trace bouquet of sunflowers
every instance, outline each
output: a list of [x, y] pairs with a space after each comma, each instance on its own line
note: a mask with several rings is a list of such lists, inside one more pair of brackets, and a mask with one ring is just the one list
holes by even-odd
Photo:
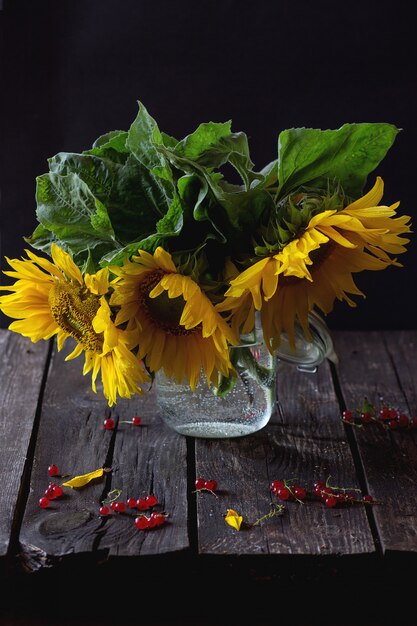
[[[178, 382], [185, 380], [193, 390], [201, 374], [216, 390], [221, 379], [232, 380], [236, 373], [229, 350], [254, 328], [256, 318], [260, 319], [264, 340], [271, 354], [278, 350], [283, 333], [294, 347], [296, 326], [310, 339], [309, 313], [317, 309], [327, 316], [337, 298], [355, 306], [352, 296], [363, 295], [354, 283], [353, 273], [399, 266], [397, 255], [405, 252], [411, 217], [397, 215], [398, 202], [390, 206], [381, 204], [385, 184], [378, 175], [365, 192], [368, 176], [386, 155], [400, 129], [385, 123], [346, 124], [335, 130], [291, 128], [278, 135], [277, 158], [258, 171], [251, 160], [247, 136], [241, 132], [232, 132], [231, 123], [204, 123], [180, 141], [162, 131], [141, 102], [137, 116], [127, 131], [116, 130], [99, 137], [91, 148], [80, 153], [59, 153], [48, 160], [49, 171], [36, 179], [37, 229], [24, 240], [43, 257], [26, 248], [27, 258], [7, 260], [12, 270], [3, 272], [16, 281], [0, 289], [11, 293], [0, 296], [0, 310], [15, 320], [8, 327], [35, 342], [56, 336], [58, 351], [70, 336], [75, 346], [68, 359], [84, 354], [84, 374], [91, 372], [93, 391], [99, 374], [108, 405], [141, 392], [159, 369]], [[225, 173], [233, 167], [239, 182], [229, 182]]]

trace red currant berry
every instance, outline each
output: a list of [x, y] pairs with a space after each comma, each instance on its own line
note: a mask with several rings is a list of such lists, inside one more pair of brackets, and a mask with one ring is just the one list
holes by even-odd
[[306, 498], [307, 494], [306, 490], [302, 487], [298, 485], [295, 485], [292, 490], [295, 497], [300, 500], [304, 500]]
[[327, 497], [332, 496], [334, 497], [334, 491], [331, 487], [327, 486], [323, 486], [320, 491], [319, 496], [321, 499], [326, 500]]
[[50, 500], [52, 500], [56, 497], [54, 493], [54, 489], [55, 485], [51, 484], [50, 484], [44, 493], [44, 496]]
[[368, 494], [363, 496], [362, 500], [367, 503], [373, 503], [374, 501], [373, 497], [370, 495]]
[[212, 491], [216, 491], [218, 485], [216, 480], [210, 479], [212, 480], [206, 480], [204, 485], [204, 489], [205, 488]]
[[154, 512], [150, 514], [149, 522], [149, 526], [152, 527], [163, 525], [165, 521], [165, 516], [160, 513], [156, 513]]
[[135, 426], [140, 426], [142, 422], [141, 417], [137, 415], [135, 416], [134, 416], [132, 420], [132, 424]]
[[57, 466], [53, 464], [48, 467], [48, 473], [50, 477], [56, 476], [59, 474], [59, 470]]
[[117, 509], [117, 502], [114, 501], [110, 503], [110, 506], [111, 510], [116, 511]]
[[100, 515], [105, 516], [109, 515], [110, 513], [110, 509], [108, 506], [104, 505], [100, 507], [99, 511]]
[[372, 419], [372, 415], [368, 412], [363, 412], [360, 414], [360, 418], [363, 423], [369, 423]]
[[403, 413], [402, 413], [398, 415], [396, 419], [398, 423], [399, 427], [404, 428], [408, 427], [409, 423], [409, 419], [407, 415]]
[[396, 419], [398, 417], [399, 413], [396, 408], [390, 408], [389, 411], [389, 418], [392, 419]]
[[126, 509], [126, 503], [122, 501], [119, 501], [115, 503], [115, 508], [113, 509], [117, 512], [121, 513], [125, 511]]
[[155, 495], [151, 494], [152, 495], [148, 495], [145, 499], [146, 502], [148, 507], [152, 507], [156, 505], [158, 501]]
[[353, 421], [353, 414], [351, 410], [344, 410], [342, 414], [342, 419], [347, 422], [349, 422], [349, 423]]
[[135, 498], [131, 497], [127, 499], [127, 506], [130, 508], [136, 508], [137, 504], [137, 500]]
[[140, 530], [145, 530], [145, 529], [149, 528], [149, 521], [147, 517], [143, 515], [140, 516], [135, 518], [135, 526]]
[[144, 510], [148, 509], [148, 504], [145, 498], [141, 498], [136, 501], [136, 508], [140, 510]]
[[46, 508], [49, 506], [50, 502], [50, 500], [46, 497], [41, 497], [39, 500], [39, 506], [42, 508]]
[[285, 501], [289, 499], [291, 494], [290, 493], [289, 489], [285, 487], [280, 487], [276, 492], [277, 497], [281, 500]]
[[59, 485], [55, 485], [50, 489], [52, 489], [53, 497], [55, 498], [59, 497], [63, 495], [63, 490], [61, 486]]
[[397, 421], [398, 420], [393, 419], [388, 421], [388, 425], [389, 429], [393, 430], [397, 429], [399, 425]]
[[205, 486], [206, 481], [202, 478], [197, 478], [195, 481], [195, 488], [198, 490], [203, 489]]
[[108, 418], [104, 420], [103, 424], [105, 429], [108, 430], [113, 430], [115, 426], [115, 422], [113, 418]]
[[157, 521], [156, 514], [152, 513], [148, 519], [148, 526], [149, 528], [153, 528], [157, 525]]
[[336, 495], [338, 501], [341, 502], [347, 502], [348, 500], [349, 499], [347, 494], [343, 492], [341, 492]]
[[378, 415], [381, 420], [386, 420], [390, 419], [390, 411], [388, 407], [384, 407], [381, 409], [380, 410]]
[[333, 495], [328, 495], [325, 499], [325, 504], [327, 507], [332, 508], [336, 506], [337, 502], [337, 497], [336, 497]]
[[275, 480], [271, 482], [270, 486], [270, 490], [275, 493], [276, 493], [278, 489], [283, 487], [285, 486], [283, 481], [279, 480]]
[[152, 515], [155, 515], [154, 519], [156, 523], [157, 526], [160, 526], [164, 524], [165, 522], [165, 515], [159, 513], [157, 514], [152, 514], [151, 516], [152, 518]]

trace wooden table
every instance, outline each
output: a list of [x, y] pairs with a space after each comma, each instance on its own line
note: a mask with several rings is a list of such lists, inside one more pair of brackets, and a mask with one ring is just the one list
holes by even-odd
[[[279, 362], [277, 411], [265, 429], [251, 436], [227, 440], [193, 439], [176, 434], [159, 417], [153, 391], [108, 409], [101, 393], [92, 393], [89, 376], [83, 377], [81, 359], [64, 362], [72, 343], [58, 353], [53, 342], [34, 343], [5, 329], [0, 332], [0, 415], [1, 438], [0, 543], [3, 624], [101, 624], [120, 623], [255, 624], [278, 623], [285, 614], [292, 624], [326, 623], [339, 624], [417, 624], [414, 599], [417, 558], [417, 429], [388, 430], [374, 422], [358, 428], [342, 422], [342, 410], [361, 406], [365, 396], [378, 407], [381, 397], [410, 416], [417, 414], [417, 330], [381, 332], [334, 331], [333, 336], [339, 363], [323, 362], [313, 374]], [[314, 481], [323, 480], [348, 489], [358, 498], [370, 493], [376, 504], [346, 503], [330, 508], [317, 498], [285, 502], [283, 512], [253, 526], [279, 502], [269, 488], [274, 479], [295, 480], [311, 492]], [[157, 495], [156, 509], [167, 514], [165, 525], [141, 532], [133, 524], [137, 509], [101, 517], [98, 506], [111, 490], [120, 490], [121, 498]], [[69, 478], [104, 466], [112, 470], [80, 489], [64, 488], [64, 495], [42, 510], [37, 503], [51, 480], [61, 484], [66, 478], [50, 479], [46, 469], [54, 462]], [[195, 492], [194, 481], [199, 476], [218, 480], [218, 492]], [[245, 518], [240, 532], [225, 523], [226, 509], [234, 509]], [[117, 421], [115, 430], [104, 430], [102, 421], [110, 415]], [[142, 417], [142, 426], [129, 424], [135, 414]]]

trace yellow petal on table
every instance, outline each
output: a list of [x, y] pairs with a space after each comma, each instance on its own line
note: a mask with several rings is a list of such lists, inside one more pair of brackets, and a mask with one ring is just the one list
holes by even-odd
[[92, 479], [100, 478], [104, 473], [104, 469], [103, 467], [83, 475], [76, 476], [70, 480], [61, 484], [64, 486], [75, 488], [82, 487], [89, 483]]
[[227, 512], [225, 518], [226, 523], [233, 527], [235, 529], [239, 531], [240, 530], [243, 519], [244, 518], [235, 511], [236, 510], [231, 509], [227, 509]]

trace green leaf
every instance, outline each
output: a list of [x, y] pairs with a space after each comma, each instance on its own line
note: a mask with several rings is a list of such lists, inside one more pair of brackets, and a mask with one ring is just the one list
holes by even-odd
[[114, 178], [117, 176], [117, 172], [126, 160], [126, 155], [121, 164], [108, 159], [85, 153], [71, 153], [61, 152], [48, 160], [50, 173], [62, 176], [66, 176], [70, 174], [76, 174], [89, 188], [92, 193], [105, 204], [111, 192]]
[[264, 166], [259, 173], [259, 178], [253, 181], [252, 186], [255, 187], [267, 188], [276, 185], [278, 180], [278, 161], [277, 159]]
[[160, 152], [155, 148], [159, 144], [163, 144], [164, 140], [156, 122], [149, 114], [143, 104], [139, 102], [139, 111], [128, 132], [128, 136], [126, 142], [127, 147], [141, 163], [149, 169], [164, 165]]
[[335, 181], [340, 182], [346, 194], [354, 199], [361, 196], [369, 174], [374, 170], [387, 153], [400, 129], [390, 124], [382, 123], [361, 123], [357, 124], [345, 124], [337, 130], [325, 130], [306, 128], [296, 128], [285, 130], [280, 133], [278, 143], [278, 165], [279, 199], [303, 185], [319, 188], [327, 189], [328, 183]]
[[163, 245], [166, 240], [173, 237], [177, 237], [181, 232], [183, 225], [183, 211], [180, 199], [176, 193], [167, 212], [156, 224], [153, 232], [146, 237], [131, 242], [120, 250], [116, 250], [105, 255], [100, 260], [100, 266], [113, 265], [121, 265], [125, 259], [138, 252], [139, 249], [152, 253], [159, 245]]
[[165, 186], [160, 179], [151, 172], [130, 153], [126, 154], [123, 162], [116, 162], [90, 154], [59, 153], [49, 161], [51, 172], [64, 176], [73, 173], [86, 183], [92, 194], [105, 205], [114, 231], [115, 237], [121, 245], [125, 245], [133, 240], [139, 240], [155, 232], [155, 225], [168, 211], [171, 201]]
[[74, 255], [81, 253], [87, 255], [89, 250], [93, 254], [96, 247], [102, 248], [103, 244], [110, 248], [117, 246], [114, 236], [114, 232], [105, 206], [92, 193], [87, 185], [79, 178], [77, 174], [71, 173], [65, 176], [49, 173], [38, 177], [36, 190], [37, 218], [44, 228], [41, 233], [44, 237], [47, 229], [65, 245], [65, 249], [69, 250]]
[[200, 124], [196, 130], [176, 145], [175, 152], [178, 156], [182, 156], [189, 160], [198, 162], [205, 167], [214, 167], [221, 164], [222, 159], [218, 160], [219, 154], [218, 146], [222, 138], [231, 136], [231, 121], [223, 123], [212, 123], [214, 122]]
[[31, 236], [25, 236], [23, 241], [25, 241], [38, 250], [40, 250], [46, 253], [50, 256], [51, 243], [54, 242], [60, 247], [66, 250], [65, 244], [51, 231], [42, 224], [38, 224]]
[[235, 193], [223, 193], [222, 204], [226, 211], [230, 222], [234, 229], [238, 231], [244, 231], [252, 236], [255, 230], [259, 225], [262, 215], [266, 214], [274, 209], [274, 204], [272, 196], [266, 191], [261, 188], [255, 187], [247, 191], [243, 190]]
[[239, 173], [247, 188], [253, 179], [260, 177], [253, 170], [253, 163], [250, 158], [247, 136], [243, 132], [231, 133], [231, 121], [223, 123], [203, 123], [191, 134], [178, 143], [174, 150], [175, 155], [197, 164], [205, 168], [218, 168], [229, 162]]
[[128, 131], [114, 130], [116, 131], [111, 131], [97, 138], [93, 144], [92, 149], [83, 152], [86, 154], [93, 154], [97, 156], [106, 156], [109, 151], [113, 151], [122, 154], [128, 154], [129, 151], [126, 145], [128, 135]]
[[131, 154], [125, 165], [121, 167], [113, 183], [107, 206], [117, 237], [123, 245], [139, 238], [143, 238], [154, 232], [156, 224], [167, 212], [171, 202], [171, 198], [161, 180], [134, 158]]

